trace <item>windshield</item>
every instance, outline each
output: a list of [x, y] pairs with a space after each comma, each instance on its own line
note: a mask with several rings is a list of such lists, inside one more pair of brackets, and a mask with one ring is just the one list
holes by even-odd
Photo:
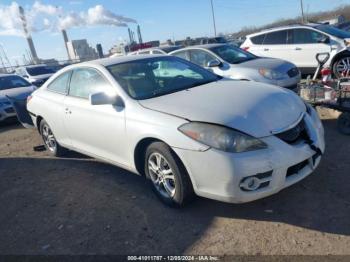
[[315, 27], [315, 28], [321, 31], [329, 34], [342, 39], [349, 38], [350, 38], [350, 32], [345, 31], [332, 26], [326, 25], [319, 25]]
[[51, 68], [47, 66], [38, 66], [36, 67], [27, 67], [26, 69], [29, 74], [30, 75], [35, 76], [39, 75], [52, 74], [56, 72]]
[[0, 79], [0, 90], [4, 90], [9, 89], [23, 87], [31, 86], [31, 84], [24, 79], [18, 76], [12, 75], [8, 76], [1, 76]]
[[220, 46], [216, 46], [209, 49], [225, 61], [231, 64], [236, 64], [248, 61], [254, 59], [258, 58], [256, 56], [237, 47], [235, 47], [231, 45], [224, 45]]
[[134, 99], [139, 100], [151, 98], [168, 94], [212, 82], [222, 78], [198, 66], [179, 58], [170, 56], [168, 57], [163, 57], [149, 58], [108, 66], [107, 68], [125, 91]]

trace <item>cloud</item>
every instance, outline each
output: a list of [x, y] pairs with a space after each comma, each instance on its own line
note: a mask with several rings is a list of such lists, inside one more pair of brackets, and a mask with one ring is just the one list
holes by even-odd
[[94, 7], [90, 8], [85, 12], [76, 13], [72, 12], [67, 15], [63, 16], [59, 19], [59, 29], [68, 29], [74, 27], [86, 26], [103, 25], [109, 25], [125, 27], [127, 26], [127, 23], [136, 23], [136, 20], [126, 17], [119, 15], [117, 15], [110, 11], [106, 9], [101, 5], [97, 5]]
[[7, 35], [24, 36], [24, 33], [21, 27], [21, 21], [19, 15], [19, 5], [15, 2], [14, 2], [10, 4], [12, 5], [4, 6], [0, 6], [0, 35]]
[[38, 14], [42, 13], [43, 14], [54, 15], [58, 15], [63, 12], [62, 7], [61, 7], [50, 5], [41, 4], [39, 1], [36, 1], [33, 5], [30, 11], [30, 13], [34, 15], [34, 14]]
[[[86, 27], [100, 25], [106, 25], [126, 27], [128, 23], [136, 23], [137, 20], [116, 14], [106, 9], [101, 5], [97, 5], [79, 13], [73, 12], [65, 12], [62, 6], [58, 6], [43, 4], [36, 0], [33, 5], [25, 10], [25, 14], [27, 22], [27, 28], [29, 32], [36, 32], [47, 31], [56, 32], [63, 29], [69, 29], [75, 27]], [[5, 35], [24, 36], [22, 23], [19, 12], [19, 5], [15, 2], [13, 2], [9, 5], [0, 5], [0, 35]], [[73, 2], [80, 2], [78, 1], [70, 1]]]

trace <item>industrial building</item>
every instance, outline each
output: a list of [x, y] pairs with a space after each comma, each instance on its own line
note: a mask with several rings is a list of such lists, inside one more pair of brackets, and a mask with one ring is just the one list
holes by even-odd
[[86, 39], [83, 39], [79, 40], [73, 40], [66, 42], [69, 59], [74, 60], [79, 60], [79, 61], [83, 60], [94, 59], [98, 58], [98, 55], [95, 49], [89, 45]]

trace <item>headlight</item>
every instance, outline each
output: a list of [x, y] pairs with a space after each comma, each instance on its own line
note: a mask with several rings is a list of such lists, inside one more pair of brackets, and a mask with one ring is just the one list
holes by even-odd
[[259, 73], [264, 77], [271, 80], [279, 80], [287, 78], [287, 75], [283, 73], [273, 70], [264, 68], [260, 68], [262, 69], [259, 69]]
[[262, 141], [258, 139], [230, 128], [225, 127], [217, 125], [210, 124], [198, 122], [191, 122], [183, 125], [178, 128], [182, 133], [191, 138], [197, 141], [213, 148], [227, 152], [232, 152], [236, 153], [256, 150], [263, 149], [267, 148], [267, 145]]

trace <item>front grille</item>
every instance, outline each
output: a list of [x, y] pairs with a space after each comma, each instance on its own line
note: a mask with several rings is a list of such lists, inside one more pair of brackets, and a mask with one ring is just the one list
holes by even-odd
[[293, 144], [301, 140], [309, 141], [309, 137], [306, 130], [304, 120], [302, 119], [296, 126], [288, 130], [281, 133], [276, 134], [276, 136], [285, 142], [289, 144]]
[[297, 174], [298, 172], [304, 168], [309, 164], [309, 160], [307, 160], [309, 159], [305, 160], [299, 163], [288, 168], [287, 172], [286, 177], [290, 177], [289, 176]]
[[296, 77], [298, 74], [299, 76], [299, 72], [298, 68], [295, 67], [287, 71], [288, 76], [291, 78]]
[[6, 108], [5, 111], [7, 113], [14, 113], [15, 112], [13, 108], [12, 107], [10, 108]]

